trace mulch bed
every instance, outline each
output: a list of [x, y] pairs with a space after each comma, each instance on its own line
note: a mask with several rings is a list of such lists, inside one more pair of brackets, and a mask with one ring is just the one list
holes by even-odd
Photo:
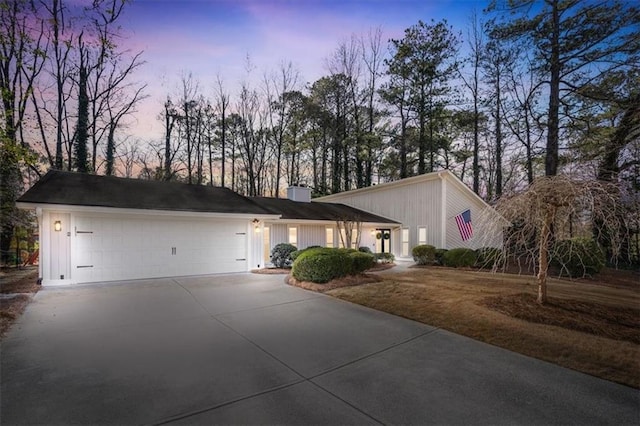
[[377, 275], [367, 274], [363, 274], [348, 276], [336, 279], [323, 284], [296, 280], [293, 276], [290, 275], [286, 277], [285, 282], [290, 285], [300, 287], [304, 289], [323, 293], [330, 290], [343, 287], [356, 286], [364, 284], [379, 282], [385, 279]]

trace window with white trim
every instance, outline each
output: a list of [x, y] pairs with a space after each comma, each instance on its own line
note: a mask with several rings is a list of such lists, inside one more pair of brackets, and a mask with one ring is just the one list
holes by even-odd
[[333, 248], [334, 246], [334, 229], [332, 228], [327, 228], [325, 229], [325, 233], [326, 239], [325, 246], [329, 248]]
[[409, 229], [407, 228], [403, 228], [401, 232], [401, 256], [406, 257], [410, 256], [409, 255]]
[[298, 245], [297, 227], [289, 227], [288, 232], [288, 240], [289, 244], [291, 244], [297, 247]]
[[427, 231], [426, 227], [418, 227], [418, 245], [426, 245], [427, 243]]

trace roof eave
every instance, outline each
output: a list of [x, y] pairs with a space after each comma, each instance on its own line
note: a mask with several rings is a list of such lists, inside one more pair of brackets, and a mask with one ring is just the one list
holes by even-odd
[[281, 215], [265, 213], [233, 213], [178, 210], [140, 209], [96, 206], [57, 204], [41, 203], [25, 201], [16, 202], [16, 206], [21, 209], [28, 210], [35, 210], [39, 208], [43, 210], [85, 213], [119, 214], [136, 215], [171, 216], [214, 218], [226, 218], [249, 219], [270, 220], [279, 219]]

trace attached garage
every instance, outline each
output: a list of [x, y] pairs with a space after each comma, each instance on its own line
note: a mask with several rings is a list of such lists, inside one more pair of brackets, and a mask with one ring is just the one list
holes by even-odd
[[263, 266], [262, 238], [252, 238], [256, 224], [278, 216], [228, 189], [163, 182], [156, 182], [51, 171], [18, 200], [19, 207], [36, 210], [40, 229], [40, 275], [44, 284], [53, 285], [178, 276], [244, 272]]
[[144, 218], [115, 215], [108, 216], [78, 215], [74, 217], [73, 232], [75, 236], [72, 251], [78, 254], [71, 257], [74, 261], [70, 268], [76, 280], [86, 282], [218, 273], [241, 272], [248, 270], [247, 221], [187, 219]]

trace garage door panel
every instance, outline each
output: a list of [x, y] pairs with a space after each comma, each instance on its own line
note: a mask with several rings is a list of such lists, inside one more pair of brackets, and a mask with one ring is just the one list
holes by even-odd
[[105, 217], [79, 216], [75, 218], [76, 228], [74, 250], [73, 279], [80, 282], [102, 281], [217, 273], [240, 272], [247, 270], [247, 225], [245, 221], [149, 219], [113, 216]]

